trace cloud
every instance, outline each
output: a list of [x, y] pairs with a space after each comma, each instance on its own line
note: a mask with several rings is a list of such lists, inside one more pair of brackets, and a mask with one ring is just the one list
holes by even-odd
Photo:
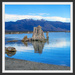
[[29, 15], [51, 15], [48, 13], [29, 13]]
[[50, 15], [47, 13], [38, 13], [38, 15]]
[[41, 15], [40, 16], [36, 15], [19, 15], [9, 14], [5, 14], [5, 21], [15, 21], [23, 19], [33, 19], [37, 20], [38, 19], [39, 20], [44, 19], [50, 21], [57, 21], [66, 22], [70, 22], [70, 18], [56, 17], [58, 16], [48, 17], [43, 17], [42, 15], [46, 13], [40, 13]]

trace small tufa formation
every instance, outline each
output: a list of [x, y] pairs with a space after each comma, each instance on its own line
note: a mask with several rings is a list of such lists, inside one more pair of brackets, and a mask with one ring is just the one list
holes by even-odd
[[46, 34], [46, 38], [49, 38], [48, 32], [49, 33], [47, 30]]
[[28, 41], [28, 39], [26, 35], [22, 40], [22, 42], [24, 42]]
[[5, 47], [5, 52], [15, 52], [17, 50], [13, 47]]
[[38, 27], [34, 27], [33, 36], [32, 35], [32, 40], [44, 40], [45, 39], [43, 30], [40, 28], [43, 28], [39, 25]]
[[28, 42], [32, 41], [32, 38], [27, 38], [27, 36], [23, 36], [25, 37], [21, 40], [24, 44], [24, 42]]

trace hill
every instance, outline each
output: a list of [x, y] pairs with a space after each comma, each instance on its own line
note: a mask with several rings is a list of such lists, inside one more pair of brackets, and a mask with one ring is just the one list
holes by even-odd
[[42, 27], [43, 31], [70, 31], [70, 23], [63, 22], [55, 21], [47, 21], [42, 19], [40, 20], [26, 19], [22, 19], [24, 20], [18, 20], [15, 22], [10, 21], [12, 22], [5, 22], [5, 31], [33, 31], [33, 27], [37, 27], [39, 25]]

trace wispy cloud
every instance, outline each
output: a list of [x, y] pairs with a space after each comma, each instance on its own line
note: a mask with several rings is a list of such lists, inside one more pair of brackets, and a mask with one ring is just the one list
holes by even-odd
[[38, 15], [51, 15], [48, 13], [38, 13]]
[[29, 15], [40, 15], [38, 16], [43, 15], [51, 15], [48, 13], [29, 13]]
[[70, 18], [56, 17], [58, 16], [49, 17], [51, 16], [47, 17], [45, 17], [41, 16], [45, 13], [41, 13], [41, 15], [37, 16], [39, 15], [19, 15], [9, 14], [5, 14], [5, 21], [15, 21], [23, 19], [33, 19], [37, 20], [38, 19], [39, 20], [44, 19], [50, 21], [57, 21], [66, 22], [70, 22]]

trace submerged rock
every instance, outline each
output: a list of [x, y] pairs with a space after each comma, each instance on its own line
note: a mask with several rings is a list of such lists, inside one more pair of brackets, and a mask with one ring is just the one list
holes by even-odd
[[5, 52], [15, 52], [17, 50], [13, 47], [5, 47]]
[[17, 42], [19, 40], [12, 40], [10, 41], [6, 41], [9, 42]]

